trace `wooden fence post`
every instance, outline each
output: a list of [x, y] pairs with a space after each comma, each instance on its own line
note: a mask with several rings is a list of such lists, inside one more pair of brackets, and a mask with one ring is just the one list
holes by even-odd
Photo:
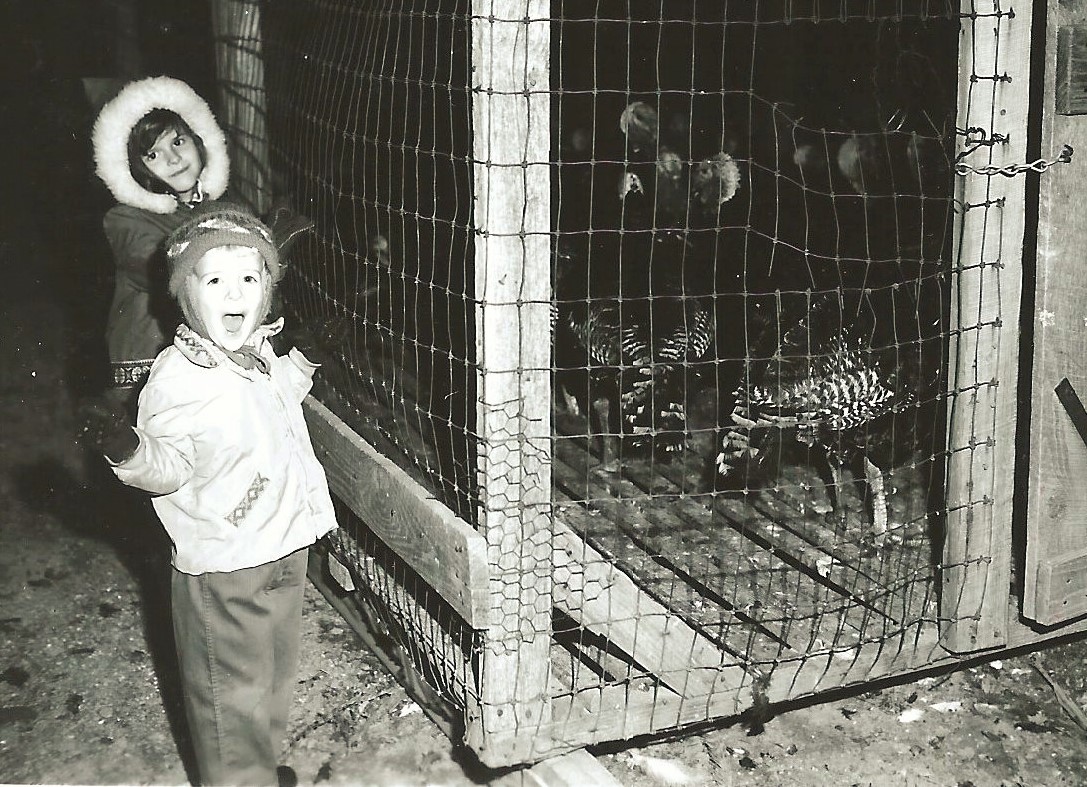
[[[955, 653], [998, 647], [1005, 643], [1011, 563], [1019, 320], [1025, 211], [1025, 175], [1002, 177], [971, 171], [956, 176], [955, 263], [952, 271], [949, 370], [947, 518], [941, 600], [942, 644]], [[1030, 80], [1031, 2], [1017, 4], [1013, 15], [1001, 0], [964, 0], [960, 51], [959, 128], [972, 130], [966, 139], [957, 137], [958, 148], [970, 148], [984, 136], [984, 142], [961, 160], [968, 167], [1006, 166], [1026, 161], [1026, 130]]]
[[271, 203], [269, 157], [261, 28], [260, 0], [213, 0], [212, 13], [217, 77], [220, 94], [219, 120], [228, 139], [231, 158], [231, 178], [230, 195], [261, 215], [265, 214]]
[[512, 755], [488, 745], [488, 736], [500, 732], [508, 750], [511, 733], [516, 733], [516, 748], [531, 749], [535, 728], [548, 720], [552, 563], [550, 441], [550, 183], [549, 40], [548, 4], [542, 0], [474, 0], [472, 4], [472, 101], [475, 214], [476, 357], [478, 365], [478, 404], [480, 524], [487, 541], [493, 615], [485, 635], [480, 709], [469, 709], [467, 732], [470, 743], [487, 764], [501, 764]]

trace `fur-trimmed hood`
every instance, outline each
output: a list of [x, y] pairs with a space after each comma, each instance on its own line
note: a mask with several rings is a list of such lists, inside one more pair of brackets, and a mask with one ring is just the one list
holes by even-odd
[[129, 166], [127, 146], [130, 133], [141, 118], [153, 109], [168, 109], [179, 115], [203, 142], [207, 160], [200, 178], [201, 187], [209, 199], [218, 199], [226, 190], [229, 178], [229, 160], [225, 137], [207, 103], [186, 82], [165, 76], [146, 78], [129, 83], [100, 112], [93, 128], [92, 139], [96, 172], [118, 202], [159, 214], [168, 214], [177, 209], [178, 203], [173, 195], [154, 193], [144, 188], [133, 178]]

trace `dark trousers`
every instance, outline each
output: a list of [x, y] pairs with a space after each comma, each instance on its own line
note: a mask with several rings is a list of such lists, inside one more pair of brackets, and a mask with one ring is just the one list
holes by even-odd
[[302, 602], [309, 549], [303, 549], [265, 565], [230, 572], [189, 575], [173, 570], [172, 595], [174, 629], [187, 717], [202, 785], [276, 785], [276, 766], [284, 743], [288, 712], [296, 678], [300, 638]]

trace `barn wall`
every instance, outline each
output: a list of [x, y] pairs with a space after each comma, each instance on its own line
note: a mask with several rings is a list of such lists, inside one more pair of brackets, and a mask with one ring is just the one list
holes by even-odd
[[[1083, 155], [1087, 150], [1087, 116], [1059, 114], [1056, 104], [1058, 37], [1071, 26], [1087, 26], [1087, 3], [1082, 0], [1049, 0], [1047, 7], [1040, 157], [1054, 160], [1067, 143], [1078, 152], [1070, 164], [1053, 166], [1040, 176], [1035, 296], [1024, 301], [1024, 337], [1033, 340], [1033, 359], [1030, 424], [1024, 613], [1030, 619], [1051, 623], [1087, 611], [1087, 599], [1082, 578], [1070, 584], [1059, 578], [1063, 571], [1081, 576], [1087, 542], [1087, 448], [1053, 391], [1058, 382], [1066, 376], [1082, 398], [1087, 396], [1087, 356], [1084, 352], [1084, 337], [1087, 330], [1087, 279], [1083, 274], [1083, 249], [1087, 243]], [[1049, 578], [1058, 578], [1060, 587], [1049, 588]]]
[[[490, 766], [526, 761], [586, 743], [634, 738], [734, 714], [757, 703], [787, 700], [970, 658], [974, 651], [1039, 641], [1008, 625], [1009, 535], [1022, 235], [1035, 213], [1022, 196], [1030, 175], [1000, 176], [1029, 157], [1024, 129], [1030, 73], [1031, 7], [962, 0], [969, 31], [955, 65], [959, 17], [949, 5], [940, 24], [812, 16], [759, 19], [608, 19], [571, 1], [552, 25], [539, 0], [522, 0], [523, 11], [497, 18], [493, 0], [460, 1], [455, 14], [373, 9], [345, 0], [262, 5], [272, 166], [317, 225], [292, 267], [291, 294], [302, 320], [334, 330], [311, 424], [334, 491], [357, 514], [330, 549], [359, 606], [388, 628], [415, 668], [464, 715], [465, 741]], [[780, 329], [782, 289], [803, 307], [808, 343], [799, 358], [831, 355], [825, 343], [842, 329], [810, 330], [810, 289], [886, 294], [875, 323], [894, 336], [866, 339], [903, 365], [915, 355], [926, 385], [919, 406], [867, 445], [890, 452], [898, 510], [893, 539], [878, 539], [861, 496], [835, 520], [805, 442], [780, 462], [790, 474], [727, 491], [707, 480], [751, 350], [745, 330], [721, 330], [733, 317]], [[677, 375], [677, 406], [693, 402], [692, 448], [661, 462], [653, 451], [597, 474], [591, 422], [548, 402], [547, 372], [573, 371], [589, 404], [593, 381], [588, 356], [549, 360], [548, 307], [614, 300], [667, 302], [652, 280], [629, 275], [638, 261], [663, 260], [652, 244], [662, 228], [710, 239], [672, 246], [680, 272], [703, 254], [707, 273], [672, 285], [690, 303], [704, 296], [715, 306], [676, 312], [685, 327], [695, 313], [717, 321], [712, 373]], [[690, 170], [704, 156], [730, 160], [742, 162], [742, 184], [694, 224], [687, 185], [640, 204], [616, 187], [637, 171], [659, 186], [671, 152]], [[550, 235], [582, 237], [585, 266], [606, 251], [613, 291], [565, 292], [547, 279]], [[955, 75], [962, 71], [959, 125], [977, 132], [960, 181], [959, 257], [950, 254], [951, 156]], [[682, 156], [657, 143], [636, 150], [633, 106], [667, 116]], [[951, 444], [931, 424], [942, 407], [946, 366], [954, 370]], [[925, 151], [934, 157], [898, 181], [890, 151]], [[841, 149], [864, 140], [869, 154], [855, 183], [842, 168]], [[1034, 539], [1034, 554], [1076, 547], [1075, 533]], [[833, 63], [834, 80], [798, 79], [804, 62]], [[930, 128], [909, 127], [907, 110], [938, 110]], [[927, 72], [949, 75], [945, 102], [932, 97]], [[1067, 299], [1072, 291], [1056, 273], [1038, 292]], [[1066, 202], [1048, 236], [1059, 237], [1076, 182], [1068, 180]], [[1054, 158], [1063, 139], [1049, 127], [1045, 154]], [[410, 52], [461, 53], [422, 64]], [[559, 209], [547, 210], [549, 171], [566, 169], [550, 184]], [[825, 152], [818, 168], [801, 153], [805, 146]], [[762, 295], [764, 310], [729, 308]], [[951, 455], [948, 493], [938, 466]], [[898, 69], [876, 68], [887, 51]], [[701, 54], [725, 52], [727, 67]]]
[[[1075, 157], [1070, 165], [1054, 166], [1040, 177], [1035, 297], [1025, 299], [1024, 337], [1034, 340], [1031, 401], [1030, 461], [1027, 501], [1026, 564], [1024, 587], [1024, 614], [1029, 618], [1051, 623], [1068, 614], [1082, 613], [1087, 599], [1080, 584], [1068, 597], [1054, 597], [1047, 579], [1069, 567], [1069, 557], [1078, 572], [1078, 556], [1087, 546], [1087, 487], [1081, 482], [1087, 467], [1087, 448], [1053, 391], [1057, 383], [1066, 376], [1082, 397], [1087, 391], [1087, 361], [1082, 350], [1084, 330], [1087, 326], [1087, 290], [1082, 273], [1082, 248], [1087, 239], [1087, 216], [1083, 210], [1083, 167]], [[1040, 157], [1054, 159], [1066, 143], [1081, 151], [1087, 143], [1087, 117], [1059, 114], [1056, 105], [1058, 38], [1063, 27], [1087, 24], [1087, 2], [1049, 0], [1047, 7]]]

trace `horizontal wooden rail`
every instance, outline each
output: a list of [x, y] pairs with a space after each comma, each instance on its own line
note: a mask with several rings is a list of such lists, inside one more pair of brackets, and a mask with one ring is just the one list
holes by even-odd
[[307, 397], [304, 408], [316, 454], [324, 466], [331, 491], [349, 506], [351, 510], [463, 618], [471, 628], [482, 629], [489, 625], [490, 607], [486, 540], [391, 461], [373, 448], [337, 416], [314, 397]]

